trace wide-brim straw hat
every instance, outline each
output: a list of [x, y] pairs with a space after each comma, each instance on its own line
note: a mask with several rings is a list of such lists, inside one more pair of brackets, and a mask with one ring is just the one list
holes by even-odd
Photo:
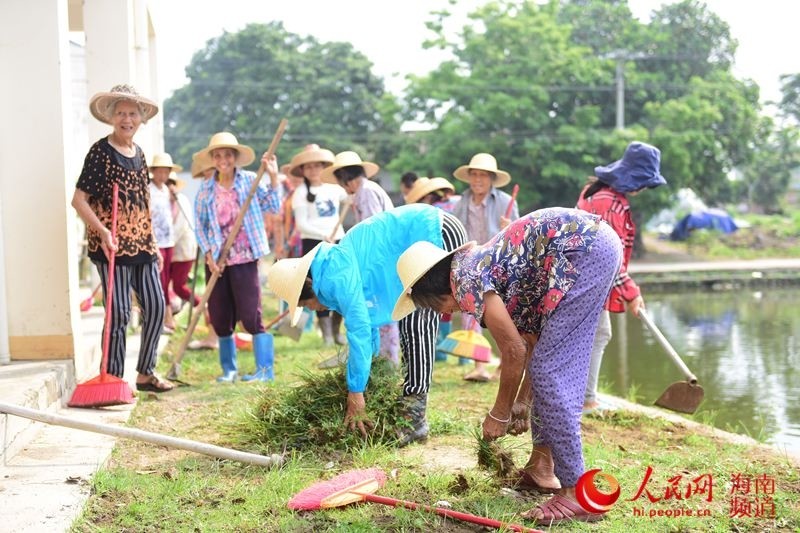
[[175, 186], [175, 192], [179, 192], [184, 189], [186, 185], [186, 181], [178, 177], [176, 171], [171, 171], [167, 183], [174, 182]]
[[289, 170], [287, 174], [291, 174], [297, 177], [304, 177], [302, 170], [303, 164], [318, 162], [327, 167], [334, 163], [334, 154], [329, 150], [321, 148], [316, 144], [309, 144], [300, 152], [293, 156], [289, 164]]
[[380, 169], [379, 165], [369, 161], [362, 161], [359, 155], [352, 151], [344, 151], [336, 154], [332, 165], [324, 169], [321, 175], [321, 180], [328, 183], [339, 184], [334, 174], [335, 171], [341, 168], [351, 166], [363, 166], [366, 178], [374, 178]]
[[469, 164], [460, 166], [454, 171], [453, 175], [459, 180], [466, 183], [470, 183], [469, 176], [469, 169], [475, 169], [494, 173], [497, 176], [493, 183], [494, 187], [502, 187], [511, 182], [511, 177], [509, 173], [498, 168], [495, 157], [487, 153], [478, 153], [472, 157]]
[[595, 167], [595, 175], [599, 180], [618, 192], [628, 193], [647, 188], [653, 188], [666, 184], [666, 180], [660, 173], [660, 150], [654, 146], [638, 141], [634, 141], [629, 144], [624, 153], [622, 158], [608, 165]]
[[449, 190], [453, 192], [456, 190], [449, 181], [441, 177], [437, 177], [431, 178], [423, 177], [417, 179], [408, 193], [404, 198], [406, 203], [415, 203], [430, 193], [440, 190]]
[[451, 251], [446, 251], [427, 241], [419, 241], [412, 245], [402, 253], [397, 262], [397, 272], [403, 285], [403, 292], [397, 300], [392, 315], [392, 320], [399, 320], [416, 310], [416, 306], [411, 297], [411, 287], [441, 260], [451, 256], [459, 251], [472, 246], [477, 241], [471, 241]]
[[157, 168], [169, 168], [175, 172], [179, 172], [184, 168], [181, 166], [173, 163], [171, 155], [167, 153], [156, 153], [153, 157], [151, 162], [149, 166], [150, 169]]
[[195, 152], [192, 157], [191, 174], [193, 178], [204, 178], [207, 170], [216, 168], [215, 167], [214, 163], [209, 154], [200, 152]]
[[321, 242], [302, 257], [282, 259], [275, 262], [270, 268], [267, 275], [268, 286], [278, 297], [287, 302], [292, 326], [297, 324], [301, 317], [303, 309], [298, 307], [299, 299], [312, 262], [320, 248]]
[[101, 92], [93, 95], [89, 102], [90, 112], [97, 120], [107, 124], [112, 124], [112, 117], [116, 103], [123, 100], [131, 101], [139, 105], [142, 111], [142, 122], [145, 123], [158, 113], [159, 109], [157, 104], [153, 101], [139, 95], [137, 91], [131, 86], [126, 84], [115, 85], [109, 92]]
[[237, 154], [235, 165], [240, 168], [251, 164], [255, 159], [255, 152], [251, 147], [240, 144], [234, 134], [227, 132], [217, 132], [210, 139], [207, 147], [199, 151], [198, 154], [203, 154], [213, 161], [211, 154], [214, 149], [229, 148], [236, 150]]

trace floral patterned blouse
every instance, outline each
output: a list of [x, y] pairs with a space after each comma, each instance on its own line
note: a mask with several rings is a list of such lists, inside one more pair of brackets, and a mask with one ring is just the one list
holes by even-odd
[[600, 217], [580, 210], [564, 208], [549, 208], [536, 211], [516, 220], [482, 246], [475, 246], [455, 254], [451, 274], [451, 289], [462, 311], [472, 315], [479, 321], [483, 322], [485, 307], [483, 294], [490, 291], [497, 293], [505, 304], [508, 312], [519, 331], [526, 333], [539, 333], [561, 300], [573, 285], [579, 274], [570, 261], [570, 255], [590, 250], [600, 224]]
[[[114, 182], [119, 183], [119, 195], [117, 229], [117, 239], [118, 249], [115, 260], [117, 264], [141, 264], [155, 261], [158, 250], [153, 233], [150, 215], [149, 174], [144, 155], [140, 147], [136, 146], [136, 155], [131, 158], [122, 155], [109, 144], [107, 137], [103, 137], [92, 146], [86, 156], [81, 174], [75, 187], [89, 194], [89, 205], [106, 228], [111, 226], [112, 192]], [[108, 262], [100, 245], [100, 235], [89, 227], [88, 232], [88, 246], [90, 259], [103, 263]]]

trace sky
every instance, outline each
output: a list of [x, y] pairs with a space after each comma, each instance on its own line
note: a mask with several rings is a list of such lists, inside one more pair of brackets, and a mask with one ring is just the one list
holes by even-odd
[[[159, 38], [157, 50], [161, 97], [166, 98], [187, 82], [184, 71], [194, 53], [204, 48], [207, 41], [225, 31], [234, 32], [253, 22], [265, 23], [280, 19], [288, 31], [301, 35], [311, 35], [320, 41], [349, 41], [373, 62], [375, 74], [384, 78], [388, 90], [398, 94], [406, 84], [403, 79], [406, 74], [425, 74], [446, 57], [437, 51], [422, 50], [421, 43], [431, 35], [424, 24], [432, 10], [447, 8], [457, 16], [452, 28], [454, 32], [467, 21], [466, 15], [487, 0], [458, 0], [455, 6], [449, 6], [447, 0], [293, 0], [285, 2], [266, 0], [155, 0], [151, 5]], [[762, 101], [780, 99], [780, 74], [800, 73], [800, 33], [796, 28], [800, 15], [800, 0], [705, 0], [706, 5], [730, 25], [732, 36], [740, 42], [733, 73], [740, 78], [751, 78], [761, 86]], [[674, 0], [628, 0], [633, 14], [644, 21], [655, 8]]]

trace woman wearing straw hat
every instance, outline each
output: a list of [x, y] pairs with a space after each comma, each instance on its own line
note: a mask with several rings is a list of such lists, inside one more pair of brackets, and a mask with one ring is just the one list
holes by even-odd
[[[469, 188], [463, 194], [460, 200], [453, 208], [453, 213], [464, 225], [467, 229], [468, 238], [482, 244], [486, 242], [498, 232], [519, 217], [517, 205], [513, 206], [510, 218], [504, 216], [511, 201], [511, 196], [497, 189], [510, 184], [511, 174], [498, 168], [495, 157], [487, 153], [478, 153], [473, 156], [468, 164], [458, 167], [453, 174], [458, 180], [469, 184]], [[474, 370], [463, 378], [468, 381], [483, 382], [491, 379], [485, 363], [476, 361]], [[482, 334], [482, 329], [479, 324], [466, 315], [462, 315], [464, 328]], [[468, 359], [462, 359], [461, 363], [467, 363]]]
[[585, 512], [575, 499], [575, 485], [584, 470], [580, 433], [580, 414], [587, 378], [591, 348], [599, 316], [620, 264], [622, 252], [618, 236], [600, 217], [575, 209], [552, 208], [536, 211], [512, 223], [481, 247], [471, 243], [456, 251], [448, 253], [424, 243], [413, 244], [400, 258], [396, 266], [405, 290], [397, 301], [393, 317], [399, 318], [419, 307], [445, 312], [461, 311], [472, 315], [489, 328], [500, 349], [503, 369], [496, 398], [483, 423], [483, 437], [490, 441], [507, 433], [526, 364], [531, 384], [528, 391], [533, 399], [530, 420], [534, 446], [528, 464], [520, 473], [520, 481], [543, 492], [557, 492], [556, 496], [528, 512], [528, 517], [542, 524], [564, 520], [593, 520], [603, 516]]
[[[378, 175], [379, 165], [369, 161], [362, 161], [359, 155], [351, 151], [345, 151], [336, 154], [333, 164], [323, 170], [321, 177], [324, 182], [331, 183], [337, 183], [351, 195], [355, 222], [360, 223], [373, 215], [394, 208], [393, 203], [383, 188], [371, 179]], [[379, 327], [380, 347], [379, 354], [387, 358], [394, 364], [398, 364], [400, 347], [399, 330], [396, 321]]]
[[[201, 152], [197, 152], [192, 155], [191, 173], [193, 178], [206, 180], [212, 179], [216, 169], [213, 161], [208, 155]], [[204, 318], [207, 329], [206, 338], [201, 340], [197, 339], [193, 340], [187, 345], [187, 349], [194, 350], [215, 349], [218, 347], [219, 341], [211, 321], [208, 306], [206, 306], [204, 313]], [[194, 221], [194, 213], [193, 208], [189, 210]], [[199, 265], [195, 264], [195, 276]], [[196, 242], [196, 238], [193, 231], [192, 236]], [[195, 261], [201, 257], [195, 255]], [[199, 303], [199, 298], [195, 298]]]
[[[123, 377], [126, 349], [126, 332], [131, 313], [131, 290], [135, 293], [140, 303], [143, 317], [136, 383], [137, 390], [163, 392], [173, 389], [173, 385], [155, 375], [158, 342], [164, 322], [165, 306], [159, 275], [161, 259], [150, 219], [149, 174], [143, 150], [132, 140], [140, 125], [156, 115], [158, 108], [154, 102], [141, 96], [130, 85], [117, 85], [109, 91], [95, 94], [90, 101], [90, 111], [95, 118], [113, 127], [112, 132], [92, 145], [87, 155], [73, 195], [72, 205], [87, 226], [89, 256], [99, 271], [104, 292], [104, 301], [109, 300], [106, 292], [110, 253], [115, 253], [114, 283], [112, 301], [110, 345], [106, 372], [117, 377]], [[116, 182], [120, 190], [116, 242], [112, 238], [111, 230], [113, 186]]]
[[[367, 220], [352, 227], [338, 245], [322, 243], [301, 258], [279, 260], [271, 267], [268, 278], [270, 287], [276, 295], [288, 303], [295, 324], [298, 319], [300, 307], [336, 309], [344, 316], [349, 346], [346, 375], [348, 390], [345, 424], [365, 436], [369, 427], [364, 398], [373, 356], [379, 351], [377, 328], [393, 321], [391, 314], [394, 302], [403, 288], [394, 266], [401, 253], [414, 242], [423, 241], [438, 249], [452, 250], [465, 243], [466, 235], [463, 226], [455, 217], [431, 206], [413, 203], [376, 214]], [[410, 423], [398, 436], [400, 446], [426, 439], [428, 434], [426, 415], [427, 395], [430, 386], [439, 314], [428, 309], [406, 316], [399, 324], [401, 344], [404, 361], [403, 410]]]
[[175, 241], [175, 230], [173, 221], [170, 189], [167, 183], [171, 173], [182, 170], [181, 166], [173, 163], [171, 156], [167, 153], [156, 153], [150, 165], [151, 181], [149, 185], [150, 201], [150, 211], [153, 229], [162, 259], [163, 265], [160, 278], [166, 306], [164, 325], [164, 333], [169, 334], [173, 333], [176, 327], [170, 304], [171, 300], [169, 290]]
[[[310, 252], [319, 242], [330, 241], [333, 233], [332, 242], [336, 242], [344, 236], [344, 229], [338, 224], [340, 210], [348, 201], [346, 191], [338, 185], [322, 182], [322, 171], [334, 163], [334, 154], [329, 150], [321, 148], [316, 144], [309, 144], [291, 158], [289, 174], [303, 179], [303, 183], [293, 193], [291, 202], [296, 226], [300, 234], [303, 254]], [[341, 317], [328, 311], [318, 311], [317, 317], [325, 346], [331, 346], [335, 343], [341, 345], [346, 343], [344, 336], [340, 333]]]
[[667, 182], [660, 173], [660, 152], [656, 147], [637, 141], [629, 144], [621, 159], [608, 165], [595, 167], [595, 174], [581, 192], [576, 207], [601, 216], [618, 234], [623, 244], [624, 250], [622, 265], [601, 315], [594, 341], [588, 381], [583, 408], [584, 415], [615, 409], [613, 405], [601, 404], [597, 397], [597, 386], [603, 353], [612, 336], [610, 313], [624, 313], [626, 308], [638, 318], [640, 309], [645, 305], [639, 287], [628, 274], [628, 265], [632, 252], [636, 232], [627, 195], [635, 195], [645, 189], [659, 187]]
[[195, 200], [196, 238], [205, 256], [207, 281], [214, 272], [221, 274], [208, 299], [209, 311], [213, 327], [219, 338], [219, 356], [223, 373], [217, 382], [232, 382], [239, 378], [234, 334], [235, 323], [241, 322], [245, 330], [252, 335], [256, 366], [255, 373], [243, 377], [243, 381], [273, 381], [274, 352], [272, 335], [266, 332], [262, 320], [261, 295], [258, 272], [258, 260], [270, 252], [264, 225], [265, 214], [279, 213], [278, 182], [278, 166], [274, 155], [269, 160], [266, 153], [262, 156], [261, 167], [270, 175], [270, 186], [259, 185], [235, 237], [224, 266], [218, 265], [220, 254], [255, 180], [255, 173], [241, 169], [254, 161], [255, 155], [251, 147], [240, 144], [234, 135], [228, 132], [219, 132], [212, 136], [207, 147], [199, 152], [198, 157], [210, 157], [215, 166], [214, 176], [202, 183]]

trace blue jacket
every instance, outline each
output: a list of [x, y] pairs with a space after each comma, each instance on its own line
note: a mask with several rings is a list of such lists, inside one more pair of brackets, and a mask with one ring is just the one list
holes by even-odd
[[340, 313], [344, 318], [349, 348], [347, 371], [348, 391], [363, 392], [367, 384], [373, 355], [379, 351], [378, 327], [392, 322], [391, 314], [397, 299], [402, 292], [402, 284], [397, 274], [396, 265], [400, 255], [413, 243], [424, 240], [442, 248], [442, 211], [435, 207], [423, 204], [410, 204], [379, 213], [352, 227], [338, 245], [322, 244], [311, 265], [312, 288], [321, 304]]

